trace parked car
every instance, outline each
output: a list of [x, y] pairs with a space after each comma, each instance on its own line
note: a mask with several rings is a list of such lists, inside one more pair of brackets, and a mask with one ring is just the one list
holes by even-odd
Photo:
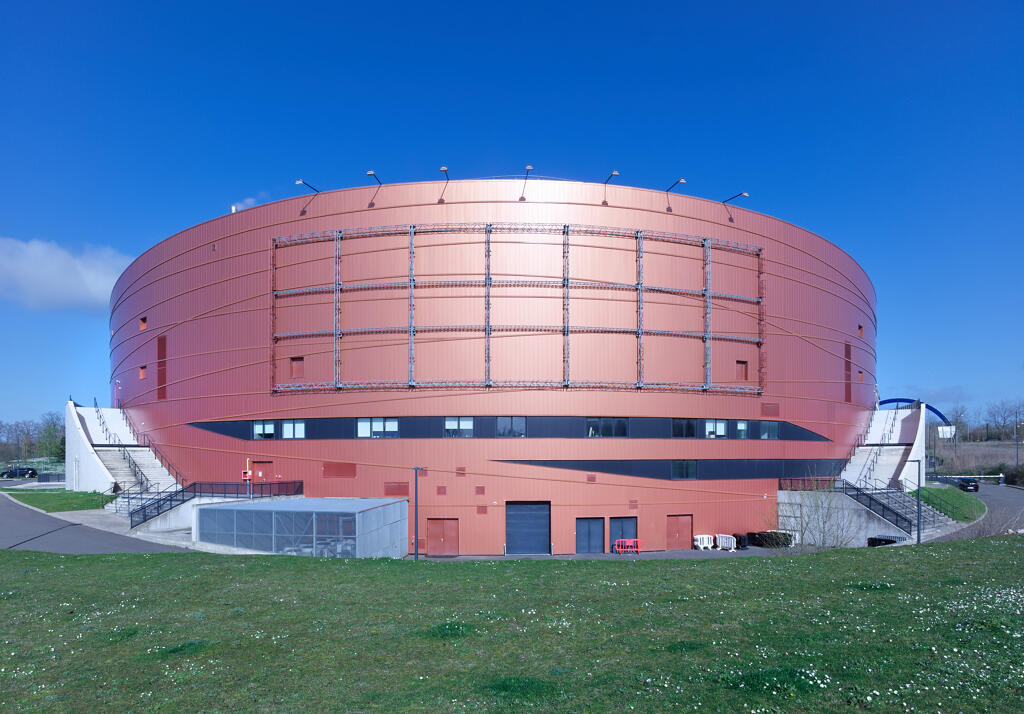
[[29, 467], [12, 467], [7, 470], [0, 473], [0, 478], [34, 478], [38, 475], [36, 469]]
[[979, 491], [979, 481], [974, 478], [957, 478], [957, 487], [965, 492], [972, 491], [976, 492]]

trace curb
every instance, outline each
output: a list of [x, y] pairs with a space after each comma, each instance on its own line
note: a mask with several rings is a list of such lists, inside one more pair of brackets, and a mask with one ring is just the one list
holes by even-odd
[[5, 496], [14, 503], [25, 508], [47, 516], [54, 516], [52, 514], [23, 502], [19, 499], [15, 498], [9, 493], [3, 492], [0, 495]]

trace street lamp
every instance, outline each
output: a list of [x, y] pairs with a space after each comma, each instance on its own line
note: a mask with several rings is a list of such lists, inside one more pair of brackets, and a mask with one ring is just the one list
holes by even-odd
[[414, 560], [418, 561], [419, 557], [419, 523], [418, 482], [420, 472], [424, 467], [414, 467]]
[[721, 202], [724, 204], [728, 203], [733, 200], [740, 197], [749, 197], [749, 193], [744, 191], [737, 194]]
[[669, 195], [671, 191], [675, 186], [687, 183], [685, 178], [679, 178], [672, 184], [666, 189], [667, 203], [668, 204], [666, 210], [668, 212], [672, 212]]
[[534, 166], [528, 164], [525, 168], [524, 182], [519, 201], [526, 201], [525, 195], [525, 191], [526, 185], [528, 178], [530, 172], [534, 170]]
[[922, 468], [920, 459], [908, 459], [906, 463], [916, 463], [917, 467], [917, 491], [916, 495], [917, 505], [917, 515], [916, 540], [917, 544], [921, 544], [921, 532], [922, 510], [921, 492], [922, 486]]
[[375, 208], [375, 198], [383, 184], [377, 176], [374, 170], [367, 170], [366, 175], [374, 178], [377, 182], [378, 186], [375, 191], [368, 204], [368, 208]]
[[1020, 414], [1019, 409], [1015, 411], [1014, 428], [1014, 436], [1016, 456], [1015, 459], [1015, 470], [1019, 472], [1020, 468], [1020, 459], [1019, 450], [1020, 443], [1018, 439], [1018, 427], [1020, 424]]
[[303, 180], [298, 178], [295, 182], [296, 185], [304, 185], [315, 193], [319, 193], [320, 191]]
[[444, 196], [447, 186], [449, 182], [448, 167], [444, 165], [440, 167], [440, 171], [444, 173], [445, 177], [445, 183], [441, 195], [436, 203], [441, 204], [445, 203]]
[[620, 175], [618, 170], [612, 170], [608, 177], [604, 183], [604, 200], [602, 201], [602, 205], [608, 206], [607, 197], [607, 186], [609, 182], [613, 177], [617, 177]]

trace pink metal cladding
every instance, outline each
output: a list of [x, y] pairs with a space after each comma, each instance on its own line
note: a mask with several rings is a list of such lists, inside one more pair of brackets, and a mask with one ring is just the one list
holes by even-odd
[[[553, 552], [574, 552], [576, 517], [638, 516], [638, 536], [651, 549], [665, 548], [667, 516], [693, 514], [693, 533], [760, 531], [775, 521], [775, 479], [665, 481], [502, 463], [506, 460], [633, 459], [845, 459], [865, 428], [875, 399], [875, 295], [868, 277], [849, 255], [817, 235], [771, 217], [721, 203], [629, 187], [530, 179], [521, 202], [522, 180], [452, 181], [439, 204], [444, 182], [376, 186], [302, 196], [223, 216], [178, 233], [145, 252], [120, 276], [111, 299], [111, 378], [133, 421], [190, 480], [237, 480], [247, 458], [260, 462], [256, 470], [304, 481], [307, 496], [379, 496], [412, 478], [412, 466], [427, 467], [421, 483], [420, 534], [429, 518], [459, 519], [459, 543], [464, 553], [501, 554], [505, 543], [505, 501], [550, 501]], [[456, 415], [778, 418], [820, 433], [830, 441], [615, 439], [556, 439], [238, 440], [188, 426], [198, 421]], [[166, 359], [158, 360], [157, 336], [165, 337]], [[661, 234], [694, 237], [677, 241], [656, 238]]]

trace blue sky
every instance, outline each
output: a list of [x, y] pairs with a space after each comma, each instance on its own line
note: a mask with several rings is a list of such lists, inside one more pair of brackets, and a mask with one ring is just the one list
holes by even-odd
[[386, 182], [433, 179], [444, 162], [455, 179], [512, 174], [531, 162], [539, 175], [599, 181], [618, 168], [622, 183], [659, 189], [685, 175], [687, 193], [719, 200], [744, 189], [752, 194], [744, 205], [818, 232], [850, 252], [866, 269], [878, 291], [880, 390], [883, 396], [920, 396], [942, 407], [1024, 397], [1024, 241], [1019, 213], [1024, 164], [1021, 135], [1024, 112], [1024, 6], [1019, 2], [951, 3], [731, 3], [719, 10], [710, 3], [380, 3], [375, 6], [338, 3], [58, 3], [8, 3], [0, 29], [0, 323], [5, 327], [0, 360], [0, 420], [30, 418], [60, 407], [69, 394], [81, 402], [108, 395], [106, 292], [127, 261], [166, 236], [227, 211], [232, 203], [266, 202], [295, 195], [297, 176], [324, 190], [365, 184], [370, 167]]

